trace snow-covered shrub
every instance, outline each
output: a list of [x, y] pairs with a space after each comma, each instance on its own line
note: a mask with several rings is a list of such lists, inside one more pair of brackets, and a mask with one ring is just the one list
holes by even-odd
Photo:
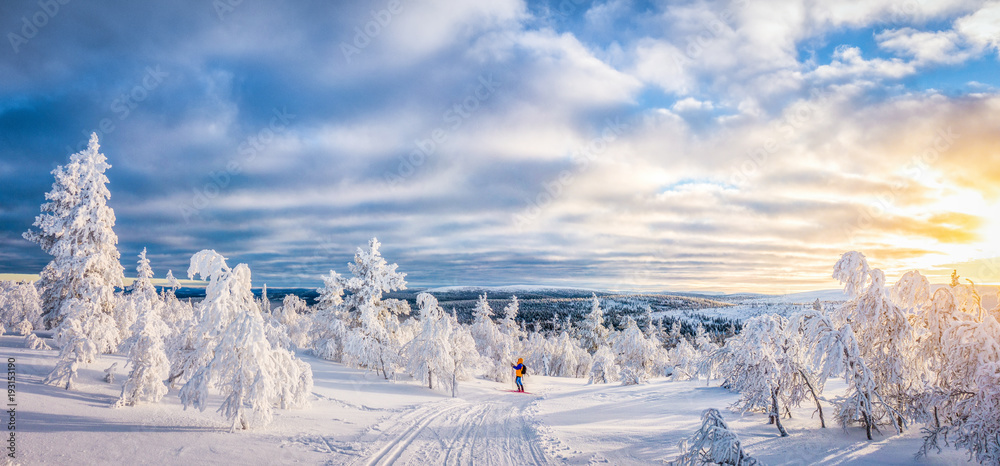
[[29, 282], [22, 283], [6, 281], [0, 281], [0, 325], [11, 327], [22, 321], [27, 321], [35, 327], [42, 327], [42, 303], [35, 285]]
[[126, 295], [119, 295], [118, 301], [115, 307], [114, 314], [122, 340], [119, 350], [128, 353], [128, 346], [134, 341], [133, 334], [134, 326], [140, 315], [146, 313], [155, 308], [157, 312], [157, 320], [160, 320], [159, 311], [162, 306], [162, 301], [151, 281], [153, 274], [149, 261], [146, 256], [147, 252], [145, 247], [138, 256], [137, 270], [137, 278], [130, 287], [130, 293]]
[[602, 345], [595, 352], [592, 357], [592, 364], [588, 383], [608, 383], [615, 382], [620, 380], [620, 370], [615, 361], [615, 355], [607, 345]]
[[272, 316], [275, 320], [286, 328], [291, 342], [298, 348], [307, 348], [310, 344], [310, 335], [312, 324], [312, 319], [308, 312], [308, 306], [304, 300], [292, 294], [288, 294], [283, 298], [282, 305], [273, 310]]
[[691, 438], [682, 441], [679, 445], [682, 455], [670, 464], [683, 466], [690, 465], [704, 465], [711, 464], [745, 466], [754, 466], [760, 464], [757, 460], [747, 454], [743, 449], [740, 441], [736, 434], [729, 429], [720, 412], [716, 409], [711, 408], [704, 411], [702, 417], [702, 425]]
[[453, 397], [457, 395], [458, 382], [471, 378], [473, 374], [483, 363], [483, 359], [476, 349], [475, 342], [468, 327], [459, 323], [456, 316], [453, 314], [447, 317], [447, 322], [450, 328], [449, 335], [449, 352], [453, 365], [451, 369], [452, 380], [450, 385]]
[[555, 343], [548, 375], [555, 376], [580, 378], [588, 376], [590, 372], [592, 363], [592, 358], [586, 350], [580, 347], [578, 341], [570, 336], [568, 332], [563, 331]]
[[322, 277], [325, 286], [317, 289], [319, 296], [315, 311], [312, 316], [309, 334], [313, 354], [323, 359], [341, 361], [343, 356], [343, 344], [349, 330], [348, 314], [343, 308], [344, 285], [346, 281], [337, 273], [331, 270], [328, 275]]
[[180, 396], [185, 407], [194, 406], [201, 410], [206, 409], [210, 388], [215, 387], [224, 398], [219, 410], [232, 424], [232, 430], [249, 428], [271, 422], [273, 405], [278, 404], [282, 409], [304, 403], [313, 385], [311, 368], [287, 349], [274, 347], [267, 335], [266, 325], [251, 291], [250, 271], [246, 264], [240, 264], [231, 270], [225, 263], [225, 258], [214, 251], [204, 250], [192, 256], [189, 276], [199, 275], [210, 278], [198, 325], [199, 332], [204, 336], [189, 358], [185, 370], [191, 372], [190, 378], [181, 389]]
[[24, 347], [29, 349], [38, 350], [47, 350], [51, 348], [45, 341], [38, 337], [33, 333], [29, 333], [24, 340]]
[[697, 378], [700, 371], [703, 359], [703, 355], [684, 337], [680, 337], [677, 344], [671, 349], [667, 351], [667, 358], [670, 368], [670, 376], [671, 380], [679, 381], [690, 380]]
[[658, 349], [655, 344], [645, 337], [644, 333], [639, 329], [635, 321], [630, 316], [621, 334], [616, 337], [613, 346], [613, 350], [616, 354], [621, 376], [622, 384], [627, 385], [637, 384], [646, 382], [654, 371], [657, 364]]
[[[543, 334], [534, 330], [529, 335], [527, 340], [524, 345], [523, 355], [524, 363], [528, 368], [530, 374], [547, 375], [551, 375], [552, 357], [555, 351], [555, 342], [548, 338]], [[509, 372], [509, 365], [506, 371]]]
[[34, 328], [31, 322], [27, 320], [22, 320], [11, 327], [11, 330], [19, 335], [24, 336], [31, 334]]
[[419, 309], [419, 317], [420, 331], [403, 349], [403, 354], [407, 369], [411, 375], [428, 384], [428, 388], [434, 389], [434, 381], [439, 380], [439, 387], [448, 390], [452, 377], [452, 370], [454, 366], [450, 351], [450, 333], [451, 329], [447, 317], [435, 298], [427, 293], [420, 293], [417, 297], [417, 302]]

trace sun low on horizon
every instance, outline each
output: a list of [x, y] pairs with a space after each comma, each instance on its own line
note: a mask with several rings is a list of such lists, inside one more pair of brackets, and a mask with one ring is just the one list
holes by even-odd
[[30, 2], [0, 4], [6, 40], [0, 60], [0, 274], [37, 274], [51, 258], [24, 238], [53, 182], [52, 172], [96, 134], [111, 167], [107, 172], [122, 262], [128, 276], [145, 247], [156, 277], [183, 276], [193, 253], [210, 248], [252, 269], [254, 285], [317, 287], [329, 269], [344, 273], [357, 248], [377, 236], [385, 258], [406, 273], [410, 287], [531, 284], [616, 290], [787, 293], [838, 288], [831, 269], [843, 252], [859, 250], [892, 281], [915, 269], [935, 283], [949, 283], [952, 272], [979, 285], [1000, 285], [1000, 3], [876, 1], [863, 3], [715, 0], [691, 2], [585, 1], [579, 0], [467, 2], [274, 4], [248, 0], [235, 5], [204, 2], [122, 5], [105, 2], [61, 4], [56, 15]]

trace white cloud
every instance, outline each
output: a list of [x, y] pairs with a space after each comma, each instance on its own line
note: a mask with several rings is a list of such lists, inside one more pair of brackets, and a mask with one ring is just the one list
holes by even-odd
[[885, 78], [896, 79], [911, 75], [917, 71], [914, 64], [897, 58], [887, 59], [876, 58], [871, 60], [864, 59], [861, 51], [858, 47], [850, 46], [839, 46], [834, 53], [830, 64], [819, 66], [807, 75], [824, 82], [847, 80], [872, 79], [877, 80]]
[[892, 51], [905, 56], [913, 57], [916, 66], [935, 64], [955, 64], [964, 62], [975, 55], [978, 51], [967, 48], [963, 45], [961, 36], [953, 30], [945, 31], [920, 31], [910, 28], [887, 30], [877, 34], [875, 38], [880, 48]]
[[993, 47], [1000, 55], [1000, 2], [990, 2], [981, 9], [972, 14], [959, 19], [955, 23], [955, 29], [959, 32], [969, 41], [982, 47]]

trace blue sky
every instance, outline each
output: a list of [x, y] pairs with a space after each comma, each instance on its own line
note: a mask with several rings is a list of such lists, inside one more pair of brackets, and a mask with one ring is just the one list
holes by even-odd
[[157, 275], [183, 275], [191, 254], [208, 247], [252, 268], [255, 284], [315, 286], [330, 268], [344, 273], [355, 248], [374, 235], [414, 286], [537, 283], [622, 289], [701, 290], [782, 292], [834, 287], [829, 271], [841, 252], [858, 248], [892, 277], [915, 267], [941, 282], [953, 268], [981, 283], [1000, 283], [998, 200], [1000, 175], [1000, 3], [904, 1], [828, 2], [787, 1], [597, 2], [566, 0], [543, 2], [273, 2], [223, 0], [158, 4], [6, 2], [0, 6], [0, 26], [7, 40], [0, 57], [0, 273], [37, 273], [49, 258], [23, 238], [52, 182], [51, 172], [95, 130], [112, 167], [108, 173], [123, 263], [129, 271], [145, 246]]

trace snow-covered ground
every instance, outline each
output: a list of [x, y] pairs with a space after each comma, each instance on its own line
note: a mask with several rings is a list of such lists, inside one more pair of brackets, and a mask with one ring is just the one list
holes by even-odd
[[[589, 385], [582, 379], [531, 376], [525, 381], [530, 394], [510, 393], [506, 385], [479, 379], [461, 384], [459, 398], [452, 398], [408, 380], [386, 381], [377, 375], [300, 354], [314, 370], [315, 387], [309, 408], [276, 412], [275, 422], [256, 431], [229, 433], [227, 422], [210, 408], [204, 412], [181, 408], [175, 389], [160, 403], [111, 409], [122, 385], [103, 382], [103, 370], [114, 362], [125, 363], [121, 356], [106, 356], [81, 370], [78, 390], [68, 391], [40, 383], [56, 362], [55, 351], [22, 349], [22, 336], [0, 336], [3, 357], [16, 359], [17, 464], [538, 464], [658, 464], [678, 456], [677, 443], [697, 429], [702, 409], [727, 407], [737, 395], [704, 381], [672, 382], [661, 378], [640, 386]], [[733, 430], [740, 436], [748, 453], [768, 464], [910, 464], [920, 443], [918, 426], [901, 435], [881, 435], [869, 443], [860, 427], [844, 431], [835, 425], [821, 430], [809, 407], [803, 407], [784, 423], [791, 436], [781, 439], [763, 415], [722, 411]], [[948, 450], [919, 464], [965, 464], [965, 453]], [[842, 388], [831, 382], [826, 394], [834, 397]]]

